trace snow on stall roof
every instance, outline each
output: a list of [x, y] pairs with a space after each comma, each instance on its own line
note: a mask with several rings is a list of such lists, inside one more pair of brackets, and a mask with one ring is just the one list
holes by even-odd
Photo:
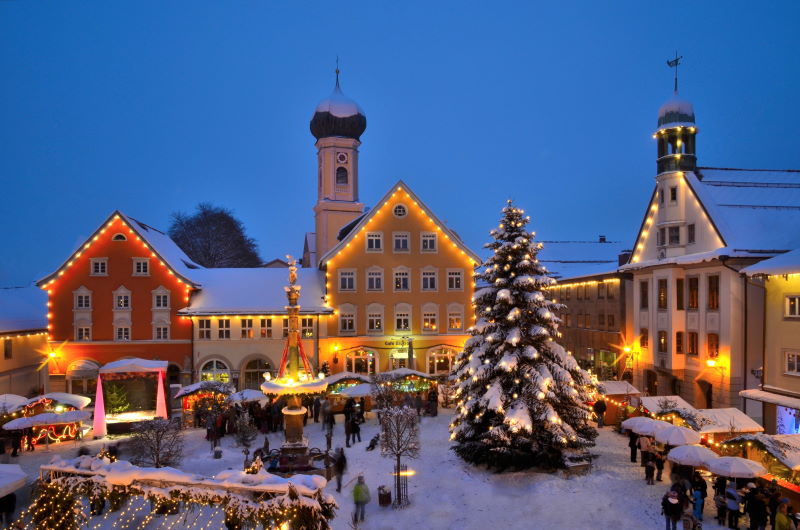
[[25, 486], [28, 477], [18, 464], [0, 464], [0, 498], [4, 497]]
[[33, 404], [43, 399], [49, 399], [58, 403], [62, 403], [69, 406], [72, 406], [78, 409], [83, 409], [91, 402], [91, 398], [84, 396], [74, 394], [57, 392], [51, 392], [28, 399], [25, 405]]
[[166, 372], [168, 365], [168, 361], [152, 360], [137, 358], [128, 358], [115, 361], [106, 364], [99, 369], [99, 373], [113, 373], [136, 372], [153, 372], [162, 371]]
[[47, 292], [34, 286], [0, 288], [0, 333], [27, 331], [38, 331], [47, 329], [47, 303], [48, 297]]
[[643, 406], [651, 412], [658, 413], [662, 410], [661, 403], [665, 401], [673, 403], [677, 409], [685, 409], [692, 412], [697, 412], [697, 410], [682, 398], [676, 395], [671, 395], [669, 396], [644, 396], [640, 398]]
[[712, 421], [714, 423], [703, 425], [700, 430], [701, 433], [723, 433], [730, 432], [732, 427], [736, 433], [755, 432], [763, 432], [764, 428], [740, 410], [735, 408], [716, 408], [714, 409], [698, 409], [701, 414]]
[[762, 402], [770, 403], [790, 408], [800, 409], [800, 398], [791, 397], [764, 390], [756, 389], [747, 389], [739, 392], [739, 395], [747, 399], [751, 399]]
[[[198, 315], [219, 314], [286, 314], [287, 299], [284, 287], [288, 285], [288, 275], [286, 269], [280, 268], [218, 268], [194, 271], [192, 277], [202, 285], [202, 289], [192, 298], [189, 307], [179, 310], [180, 314]], [[325, 280], [324, 272], [311, 268], [297, 270], [298, 277], [297, 284], [302, 287], [299, 302], [301, 307], [300, 312], [308, 314], [331, 313], [332, 309], [323, 304]]]
[[749, 275], [757, 275], [761, 274], [772, 275], [780, 275], [800, 273], [800, 248], [760, 262], [742, 269], [742, 271]]
[[0, 413], [8, 413], [20, 409], [28, 403], [28, 398], [14, 394], [2, 394], [0, 397]]
[[202, 381], [181, 387], [174, 397], [177, 398], [197, 392], [215, 392], [223, 394], [230, 394], [234, 393], [235, 389], [231, 384], [225, 383], [218, 381]]
[[385, 372], [382, 372], [382, 375], [387, 376], [391, 378], [398, 379], [409, 376], [416, 376], [427, 379], [435, 379], [432, 375], [418, 371], [403, 367], [404, 368], [399, 368]]
[[539, 261], [545, 266], [550, 273], [560, 281], [582, 277], [616, 273], [618, 266], [618, 257], [628, 246], [618, 241], [541, 241], [544, 245], [538, 256]]
[[86, 421], [93, 415], [88, 411], [76, 410], [60, 413], [55, 413], [49, 412], [27, 417], [16, 418], [4, 424], [2, 429], [9, 430], [17, 430], [29, 428], [36, 426], [67, 424]]
[[364, 397], [370, 396], [373, 392], [373, 388], [372, 384], [368, 383], [362, 383], [357, 385], [345, 388], [340, 391], [341, 395], [353, 398]]
[[337, 383], [343, 380], [352, 379], [358, 380], [367, 383], [371, 383], [371, 378], [365, 375], [347, 371], [343, 371], [326, 377], [324, 380], [328, 385], [332, 385]]
[[269, 401], [268, 397], [260, 391], [251, 389], [244, 389], [228, 396], [227, 400], [234, 403], [238, 402], [242, 403], [253, 402], [258, 402], [264, 405]]
[[608, 381], [599, 381], [599, 384], [603, 386], [604, 390], [603, 394], [608, 396], [615, 395], [624, 395], [628, 394], [633, 395], [639, 395], [641, 392], [627, 381], [623, 381], [610, 380]]

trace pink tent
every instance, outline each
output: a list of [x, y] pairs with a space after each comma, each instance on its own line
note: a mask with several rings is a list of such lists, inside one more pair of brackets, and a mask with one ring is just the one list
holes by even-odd
[[164, 372], [160, 370], [158, 372], [157, 401], [156, 399], [156, 416], [167, 420], [167, 412], [165, 396], [164, 383]]
[[95, 438], [100, 438], [106, 436], [107, 432], [106, 425], [106, 420], [104, 402], [101, 377], [98, 373], [97, 382], [95, 404], [94, 411], [93, 430]]

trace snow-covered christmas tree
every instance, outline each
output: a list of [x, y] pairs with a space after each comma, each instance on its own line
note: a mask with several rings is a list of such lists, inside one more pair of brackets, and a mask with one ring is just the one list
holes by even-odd
[[474, 276], [479, 287], [474, 298], [477, 321], [455, 367], [457, 411], [450, 428], [455, 452], [466, 461], [496, 469], [538, 467], [549, 468], [564, 467], [565, 451], [593, 446], [598, 432], [588, 424], [591, 414], [587, 404], [591, 383], [589, 374], [580, 368], [575, 359], [558, 344], [558, 313], [564, 307], [548, 297], [546, 288], [556, 283], [536, 257], [543, 244], [533, 241], [535, 234], [525, 229], [530, 219], [509, 200], [498, 228], [490, 231], [494, 240], [485, 246], [494, 252]]

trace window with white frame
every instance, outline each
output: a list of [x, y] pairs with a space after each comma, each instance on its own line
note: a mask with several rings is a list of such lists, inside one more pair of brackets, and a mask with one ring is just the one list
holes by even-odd
[[198, 338], [205, 340], [211, 339], [211, 319], [198, 319]]
[[408, 269], [402, 268], [394, 271], [394, 291], [399, 292], [410, 291], [410, 273]]
[[231, 339], [230, 319], [218, 319], [218, 339]]
[[253, 318], [241, 318], [240, 320], [241, 338], [246, 339], [250, 339], [254, 338], [253, 323]]
[[108, 276], [108, 258], [90, 258], [90, 276]]
[[313, 338], [314, 336], [313, 321], [313, 317], [302, 317], [301, 320], [301, 338]]
[[785, 298], [785, 317], [800, 317], [800, 295], [787, 295]]
[[115, 339], [117, 341], [129, 341], [131, 336], [131, 328], [128, 326], [116, 326]]
[[438, 331], [437, 316], [436, 312], [423, 312], [423, 322], [422, 333], [434, 333]]
[[785, 352], [785, 373], [789, 375], [795, 375], [800, 376], [800, 352], [793, 351], [791, 352]]
[[351, 309], [346, 310], [341, 310], [339, 317], [339, 332], [343, 334], [355, 334], [355, 312]]
[[383, 236], [382, 232], [367, 232], [366, 237], [366, 252], [383, 252], [382, 236]]
[[457, 354], [455, 350], [443, 347], [429, 353], [428, 361], [429, 367], [428, 372], [433, 375], [442, 375], [449, 374], [454, 364]]
[[343, 269], [338, 271], [339, 277], [339, 291], [355, 291], [356, 274], [356, 270], [347, 269]]
[[358, 349], [347, 352], [345, 361], [346, 365], [346, 370], [356, 373], [365, 374], [376, 374], [376, 357], [373, 351]]
[[403, 311], [401, 312], [397, 312], [395, 316], [396, 318], [396, 325], [395, 327], [396, 331], [410, 331], [410, 313]]
[[169, 326], [163, 326], [159, 325], [154, 328], [155, 332], [154, 337], [155, 340], [169, 340]]
[[76, 327], [76, 341], [91, 341], [91, 327]]
[[406, 253], [410, 251], [409, 242], [410, 236], [408, 232], [393, 232], [393, 251], [396, 253]]
[[130, 309], [130, 295], [126, 294], [119, 294], [115, 296], [115, 309]]
[[373, 269], [367, 271], [367, 291], [383, 291], [383, 271], [380, 269]]
[[152, 306], [156, 309], [169, 309], [169, 293], [159, 293], [153, 295], [153, 299], [154, 305]]
[[228, 366], [224, 362], [217, 360], [213, 360], [204, 364], [201, 370], [200, 377], [200, 381], [218, 381], [224, 383], [228, 383], [232, 380]]
[[133, 276], [149, 276], [150, 273], [149, 268], [149, 258], [133, 258]]
[[370, 334], [383, 334], [383, 312], [368, 312], [367, 317], [367, 332]]
[[437, 291], [437, 272], [434, 270], [427, 270], [422, 272], [421, 277], [421, 287], [423, 291]]
[[462, 331], [464, 327], [463, 322], [463, 314], [464, 316], [463, 308], [453, 305], [448, 308], [448, 331], [453, 332], [458, 332]]
[[438, 248], [437, 243], [437, 232], [421, 232], [421, 252], [426, 253], [433, 253], [437, 252]]
[[260, 334], [261, 338], [272, 338], [273, 333], [272, 330], [272, 318], [265, 318], [260, 320]]
[[75, 309], [91, 309], [91, 294], [77, 294], [75, 297]]
[[448, 276], [448, 280], [447, 289], [450, 291], [463, 291], [463, 270], [448, 270], [447, 274]]
[[287, 318], [283, 318], [282, 321], [282, 337], [286, 339], [289, 335], [289, 319]]

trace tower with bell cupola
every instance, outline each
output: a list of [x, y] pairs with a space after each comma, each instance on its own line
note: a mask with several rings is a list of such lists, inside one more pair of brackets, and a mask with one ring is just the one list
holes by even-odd
[[668, 65], [675, 69], [674, 86], [673, 96], [660, 107], [658, 115], [657, 128], [654, 137], [658, 143], [657, 174], [679, 171], [694, 171], [696, 167], [696, 138], [697, 130], [693, 105], [688, 101], [680, 97], [678, 91], [678, 66], [682, 58], [676, 55], [675, 59], [667, 61]]
[[316, 256], [322, 256], [337, 243], [340, 230], [363, 213], [364, 205], [359, 202], [358, 189], [358, 148], [361, 144], [360, 139], [366, 128], [366, 116], [358, 104], [343, 94], [340, 85], [339, 76], [340, 72], [337, 66], [335, 86], [331, 95], [319, 103], [310, 122], [311, 133], [317, 139], [318, 173], [317, 177], [318, 199], [314, 208], [315, 220]]

